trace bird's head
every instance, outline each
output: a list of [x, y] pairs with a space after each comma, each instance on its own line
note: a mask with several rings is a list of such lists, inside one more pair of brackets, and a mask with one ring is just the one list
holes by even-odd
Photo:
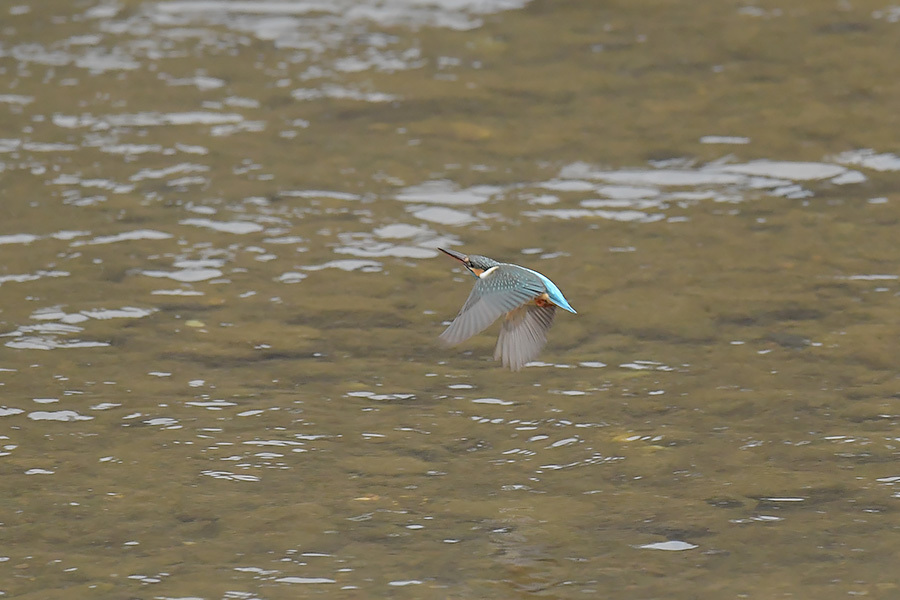
[[437, 248], [441, 251], [453, 258], [461, 262], [473, 276], [480, 277], [486, 271], [491, 268], [502, 264], [485, 256], [475, 255], [467, 255], [451, 250]]

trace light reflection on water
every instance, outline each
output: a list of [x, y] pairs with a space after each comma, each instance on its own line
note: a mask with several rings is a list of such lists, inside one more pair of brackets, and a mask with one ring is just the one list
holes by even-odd
[[[80, 595], [249, 598], [294, 597], [305, 590], [417, 597], [504, 597], [540, 592], [564, 597], [631, 589], [635, 596], [693, 597], [704, 586], [725, 586], [732, 595], [880, 590], [897, 547], [882, 533], [896, 526], [895, 320], [897, 289], [893, 253], [898, 156], [873, 142], [835, 143], [827, 155], [759, 158], [766, 127], [744, 121], [732, 131], [690, 131], [709, 154], [608, 166], [592, 156], [555, 157], [572, 139], [546, 140], [539, 160], [523, 158], [490, 113], [518, 102], [520, 82], [479, 79], [528, 39], [587, 48], [619, 26], [611, 18], [604, 32], [496, 33], [527, 14], [525, 1], [491, 2], [174, 2], [58, 7], [44, 15], [24, 5], [2, 9], [8, 38], [0, 46], [1, 174], [5, 180], [0, 299], [3, 344], [0, 455], [8, 483], [2, 527], [11, 540], [0, 560], [0, 591], [11, 596], [64, 588]], [[459, 247], [546, 270], [587, 307], [582, 316], [557, 326], [541, 359], [516, 376], [494, 368], [486, 335], [460, 350], [437, 349], [432, 340], [465, 296], [451, 267], [435, 259], [437, 246]], [[577, 58], [570, 46], [559, 50], [561, 72]], [[691, 559], [674, 567], [667, 554]]]

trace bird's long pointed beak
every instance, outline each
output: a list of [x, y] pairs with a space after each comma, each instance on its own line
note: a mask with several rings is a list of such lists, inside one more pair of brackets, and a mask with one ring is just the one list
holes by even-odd
[[451, 257], [465, 264], [469, 263], [468, 262], [468, 256], [464, 254], [451, 250], [440, 248], [437, 249]]

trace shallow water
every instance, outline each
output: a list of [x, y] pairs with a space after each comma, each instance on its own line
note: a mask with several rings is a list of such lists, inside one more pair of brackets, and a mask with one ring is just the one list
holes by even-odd
[[[898, 279], [896, 255], [900, 169], [896, 139], [900, 8], [873, 3], [795, 4], [468, 2], [50, 2], [0, 7], [0, 470], [5, 482], [0, 509], [0, 594], [18, 598], [499, 598], [896, 597], [898, 540]], [[491, 361], [496, 328], [448, 350], [435, 340], [467, 296], [472, 280], [435, 249], [442, 245], [536, 268], [558, 284], [579, 314], [559, 314], [539, 362], [512, 374]]]

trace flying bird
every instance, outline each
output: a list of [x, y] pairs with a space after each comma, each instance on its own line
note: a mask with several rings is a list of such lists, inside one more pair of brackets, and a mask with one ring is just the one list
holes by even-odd
[[461, 262], [477, 280], [471, 293], [457, 316], [439, 338], [448, 345], [455, 345], [481, 332], [499, 318], [504, 316], [494, 355], [494, 360], [502, 360], [503, 365], [514, 371], [521, 369], [526, 363], [536, 358], [546, 341], [546, 332], [551, 327], [557, 307], [576, 313], [557, 286], [547, 277], [531, 269], [508, 263], [502, 263], [484, 256], [463, 254], [455, 251], [439, 248], [444, 253]]

